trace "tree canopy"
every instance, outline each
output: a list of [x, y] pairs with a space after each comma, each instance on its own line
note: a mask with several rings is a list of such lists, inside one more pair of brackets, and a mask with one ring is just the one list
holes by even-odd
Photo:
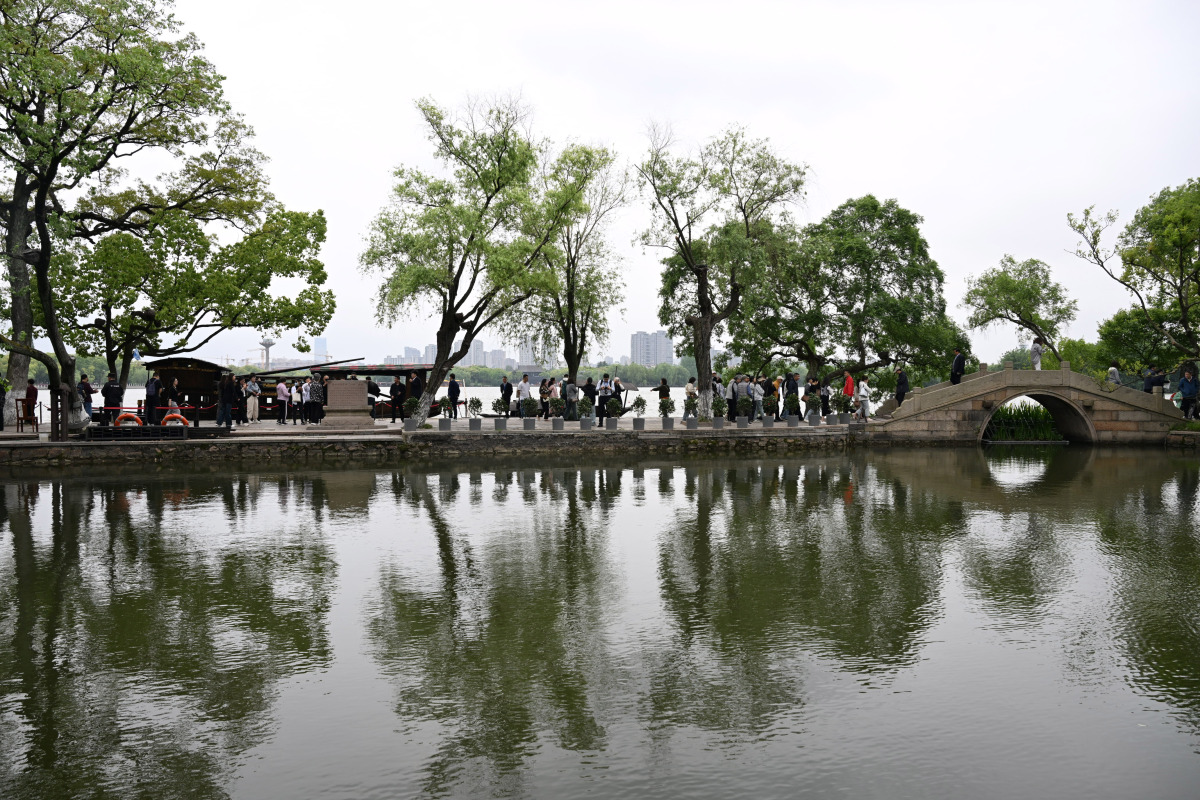
[[1056, 344], [1068, 323], [1075, 319], [1077, 302], [1068, 298], [1066, 289], [1052, 279], [1049, 265], [1036, 259], [1018, 262], [1010, 255], [1005, 255], [997, 267], [987, 270], [977, 277], [969, 279], [963, 305], [972, 310], [967, 323], [971, 328], [986, 328], [998, 322], [1007, 322], [1017, 326], [1019, 336], [1030, 335], [1041, 339], [1051, 350], [1057, 358], [1062, 358]]
[[563, 229], [586, 209], [585, 189], [609, 161], [606, 152], [581, 145], [569, 146], [548, 162], [546, 145], [534, 141], [527, 128], [529, 110], [516, 100], [472, 101], [457, 114], [424, 99], [416, 103], [444, 172], [438, 176], [407, 167], [397, 168], [391, 203], [375, 218], [360, 262], [364, 271], [383, 276], [377, 296], [377, 317], [389, 324], [403, 314], [417, 312], [431, 305], [438, 320], [435, 361], [416, 416], [425, 420], [436, 389], [452, 366], [469, 353], [471, 342], [503, 315], [521, 313], [519, 306], [533, 296], [554, 294], [556, 278], [549, 264], [561, 258], [556, 248]]

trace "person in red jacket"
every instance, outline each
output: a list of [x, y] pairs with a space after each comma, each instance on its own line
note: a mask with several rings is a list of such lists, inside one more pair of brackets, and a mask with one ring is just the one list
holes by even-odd
[[844, 370], [844, 376], [845, 380], [844, 382], [843, 393], [845, 396], [853, 398], [854, 395], [855, 385], [854, 381], [849, 370]]

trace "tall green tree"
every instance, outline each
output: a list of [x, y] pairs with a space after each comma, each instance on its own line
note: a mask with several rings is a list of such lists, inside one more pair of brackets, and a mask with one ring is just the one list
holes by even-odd
[[707, 143], [695, 158], [673, 155], [676, 143], [668, 130], [652, 129], [649, 150], [637, 171], [649, 199], [655, 222], [641, 235], [643, 245], [667, 250], [660, 291], [660, 320], [677, 339], [684, 339], [680, 352], [695, 358], [700, 387], [699, 416], [711, 417], [712, 340], [740, 307], [743, 294], [761, 272], [767, 256], [767, 241], [776, 224], [787, 223], [787, 206], [803, 198], [807, 166], [786, 161], [773, 150], [768, 140], [750, 139], [742, 129], [732, 128]]
[[963, 305], [971, 310], [967, 325], [973, 328], [986, 328], [998, 322], [1008, 322], [1017, 327], [1019, 334], [1027, 334], [1042, 339], [1058, 360], [1062, 358], [1055, 343], [1076, 315], [1077, 302], [1068, 298], [1066, 288], [1053, 280], [1049, 266], [1035, 258], [1018, 262], [1010, 255], [1005, 255], [998, 266], [969, 279]]
[[946, 314], [943, 271], [929, 255], [928, 244], [918, 228], [923, 219], [894, 200], [881, 201], [870, 194], [844, 203], [819, 222], [798, 231], [780, 226], [767, 249], [768, 267], [747, 291], [740, 314], [731, 322], [731, 349], [749, 365], [765, 365], [778, 358], [802, 363], [825, 384], [844, 370], [876, 374], [876, 388], [889, 388], [897, 365], [908, 365], [910, 372], [931, 373], [947, 369], [954, 346], [969, 352], [969, 341]]
[[[78, 258], [60, 259], [52, 271], [52, 280], [59, 288], [64, 338], [77, 354], [104, 356], [108, 370], [117, 374], [121, 385], [126, 386], [135, 348], [142, 356], [163, 357], [196, 351], [224, 331], [249, 328], [277, 335], [300, 328], [315, 336], [327, 325], [336, 305], [332, 293], [321, 288], [327, 276], [318, 255], [326, 233], [325, 215], [275, 209], [238, 239], [222, 244], [188, 215], [166, 214], [141, 235], [121, 232], [104, 237], [93, 246], [82, 248]], [[290, 285], [286, 294], [272, 294], [274, 279], [291, 279], [301, 286]], [[309, 348], [303, 334], [294, 345], [303, 352]]]
[[[270, 199], [262, 169], [263, 156], [248, 143], [252, 132], [230, 109], [222, 95], [222, 80], [193, 35], [181, 33], [169, 0], [11, 0], [0, 5], [0, 177], [5, 257], [13, 298], [9, 309], [12, 327], [0, 340], [12, 353], [8, 375], [17, 377], [34, 357], [47, 365], [56, 386], [61, 376], [68, 399], [77, 403], [74, 390], [74, 359], [67, 347], [66, 323], [57, 310], [64, 290], [53, 282], [53, 266], [70, 240], [94, 242], [116, 232], [142, 234], [165, 213], [184, 214], [205, 225], [228, 224], [247, 230], [261, 224]], [[128, 168], [149, 162], [170, 164], [159, 179], [131, 180]], [[53, 352], [46, 353], [32, 347], [35, 313]]]
[[1098, 340], [1099, 356], [1106, 364], [1116, 360], [1123, 373], [1138, 373], [1150, 365], [1168, 367], [1178, 364], [1185, 359], [1187, 354], [1172, 344], [1170, 339], [1164, 331], [1176, 326], [1176, 321], [1163, 309], [1135, 306], [1118, 311], [1098, 326]]
[[543, 248], [540, 255], [553, 281], [548, 290], [531, 297], [518, 314], [505, 315], [500, 320], [509, 340], [530, 342], [539, 360], [549, 361], [553, 351], [561, 353], [569, 375], [574, 379], [590, 348], [607, 342], [611, 330], [610, 319], [623, 300], [623, 283], [620, 273], [620, 263], [607, 238], [608, 224], [614, 212], [626, 204], [628, 193], [628, 175], [615, 166], [615, 157], [606, 150], [597, 150], [595, 172], [585, 189], [583, 206], [560, 229], [555, 248]]
[[1200, 179], [1190, 179], [1181, 186], [1163, 189], [1139, 210], [1117, 238], [1115, 245], [1106, 244], [1107, 232], [1120, 218], [1115, 210], [1098, 216], [1090, 206], [1079, 215], [1068, 214], [1068, 225], [1081, 237], [1075, 254], [1130, 291], [1141, 314], [1141, 323], [1189, 358], [1200, 357]]
[[437, 176], [404, 166], [396, 170], [392, 202], [373, 221], [366, 250], [359, 256], [363, 270], [384, 277], [376, 300], [379, 321], [390, 324], [402, 314], [418, 312], [432, 304], [437, 321], [436, 357], [415, 417], [423, 422], [435, 393], [452, 366], [466, 355], [474, 338], [504, 315], [523, 313], [523, 305], [532, 297], [554, 293], [555, 276], [544, 253], [551, 251], [550, 262], [558, 261], [557, 244], [562, 231], [586, 209], [585, 190], [607, 161], [604, 152], [584, 146], [569, 146], [547, 165], [547, 148], [533, 141], [527, 130], [529, 110], [515, 101], [473, 102], [456, 115], [425, 99], [417, 103], [438, 159], [446, 170]]

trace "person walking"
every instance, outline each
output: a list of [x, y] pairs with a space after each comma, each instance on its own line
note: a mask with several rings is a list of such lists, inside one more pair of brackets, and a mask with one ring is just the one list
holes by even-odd
[[216, 421], [216, 427], [221, 427], [223, 423], [227, 430], [231, 430], [233, 426], [233, 413], [237, 390], [237, 385], [232, 373], [223, 373], [218, 388], [218, 403]]
[[147, 425], [156, 425], [161, 414], [159, 412], [159, 407], [161, 400], [159, 396], [162, 388], [162, 384], [157, 371], [153, 371], [145, 386], [146, 397], [144, 406]]
[[455, 373], [451, 373], [447, 387], [447, 396], [450, 408], [450, 419], [458, 419], [458, 404], [461, 391], [460, 384], [457, 382]]
[[1118, 361], [1112, 361], [1107, 373], [1107, 383], [1115, 387], [1121, 385], [1121, 379]]
[[712, 394], [714, 398], [720, 396], [724, 396], [724, 385], [721, 380], [720, 376], [715, 370], [712, 375], [711, 384], [712, 382]]
[[821, 396], [820, 392], [821, 388], [815, 376], [809, 376], [806, 382], [804, 394], [805, 413], [805, 417], [810, 420], [821, 412]]
[[895, 393], [898, 409], [903, 403], [905, 398], [909, 391], [909, 380], [905, 368], [901, 365], [896, 371], [897, 380]]
[[303, 404], [302, 385], [298, 380], [290, 383], [290, 398], [291, 404], [289, 411], [293, 425], [298, 425], [302, 416]]
[[739, 376], [734, 375], [725, 388], [725, 393], [727, 404], [727, 415], [728, 421], [732, 422], [736, 421], [737, 412], [738, 382]]
[[864, 420], [868, 418], [870, 414], [870, 397], [869, 376], [865, 375], [859, 380], [856, 390], [856, 397], [861, 407], [861, 415]]
[[953, 385], [959, 385], [965, 372], [965, 357], [957, 346], [954, 350], [955, 355], [952, 364], [950, 376], [950, 383]]
[[173, 376], [166, 384], [162, 392], [163, 399], [166, 405], [167, 415], [176, 414], [180, 414], [180, 405], [182, 401], [182, 395], [179, 385], [179, 379]]
[[604, 373], [600, 382], [597, 388], [597, 400], [596, 405], [598, 420], [601, 426], [608, 415], [607, 403], [612, 397], [614, 390], [614, 386], [608, 373]]
[[310, 417], [311, 401], [311, 393], [313, 381], [311, 375], [306, 377], [301, 387], [301, 400], [299, 412], [301, 421], [301, 425], [307, 425]]
[[1190, 369], [1185, 369], [1178, 385], [1178, 390], [1181, 397], [1181, 410], [1186, 421], [1195, 418], [1196, 414], [1197, 396], [1200, 391], [1200, 385]]
[[374, 381], [372, 377], [368, 376], [366, 381], [367, 385], [367, 397], [370, 410], [370, 415], [373, 420], [377, 419], [378, 415], [378, 406], [381, 395], [381, 389], [378, 383]]
[[817, 380], [819, 388], [818, 393], [820, 401], [821, 414], [824, 418], [830, 416], [832, 412], [831, 407], [831, 400], [832, 392], [828, 383], [821, 383]]
[[[77, 387], [83, 407], [84, 412], [89, 422], [91, 421], [93, 410], [92, 400], [95, 392], [89, 381], [87, 374], [82, 374]], [[0, 402], [0, 407], [2, 407], [2, 402]]]
[[235, 421], [239, 427], [244, 426], [249, 424], [246, 414], [248, 392], [246, 388], [246, 378], [238, 378], [236, 383], [237, 389], [235, 396], [235, 412], [234, 417]]
[[391, 422], [395, 423], [397, 418], [397, 414], [403, 401], [405, 392], [405, 385], [401, 383], [399, 375], [394, 375], [393, 380], [388, 390], [389, 404], [391, 408]]
[[277, 420], [277, 425], [286, 425], [289, 410], [290, 400], [290, 390], [285, 380], [281, 378], [277, 381], [276, 390]]
[[108, 425], [114, 424], [116, 417], [120, 415], [123, 398], [123, 391], [117, 381], [114, 373], [109, 373], [106, 382], [100, 390], [104, 405], [102, 409], [102, 423]]
[[1030, 352], [1031, 361], [1033, 370], [1040, 371], [1041, 367], [1042, 357], [1045, 349], [1043, 340], [1039, 337], [1035, 337], [1031, 345]]
[[257, 376], [252, 374], [246, 383], [246, 404], [247, 408], [246, 415], [249, 424], [258, 424], [260, 420], [260, 409], [261, 385], [258, 380]]
[[849, 370], [848, 369], [843, 371], [844, 379], [842, 393], [845, 396], [853, 399], [855, 392], [855, 382]]
[[40, 419], [40, 415], [37, 411], [37, 405], [38, 391], [32, 378], [27, 379], [27, 387], [25, 392], [26, 408], [26, 413], [35, 416]]
[[689, 409], [690, 401], [698, 401], [698, 391], [695, 377], [690, 377], [684, 388], [685, 392], [685, 398], [683, 418], [685, 420], [689, 418], [689, 414], [693, 418], [697, 418], [697, 414]]
[[310, 424], [318, 425], [321, 424], [324, 416], [324, 404], [326, 397], [325, 386], [319, 373], [313, 373], [313, 382], [310, 388]]
[[786, 375], [783, 386], [782, 411], [782, 415], [785, 420], [791, 415], [787, 408], [787, 400], [790, 396], [799, 395], [798, 373], [788, 372]]
[[592, 378], [588, 377], [584, 385], [581, 389], [582, 394], [590, 400], [591, 407], [589, 413], [589, 418], [593, 420], [597, 419], [597, 412], [596, 408], [597, 402], [597, 387]]
[[763, 404], [763, 399], [765, 395], [765, 391], [762, 384], [762, 379], [756, 381], [752, 380], [747, 383], [747, 395], [753, 402], [752, 419], [760, 420], [764, 417]]
[[508, 380], [506, 376], [502, 376], [500, 387], [500, 395], [504, 405], [506, 417], [511, 417], [511, 401], [513, 393], [513, 386]]

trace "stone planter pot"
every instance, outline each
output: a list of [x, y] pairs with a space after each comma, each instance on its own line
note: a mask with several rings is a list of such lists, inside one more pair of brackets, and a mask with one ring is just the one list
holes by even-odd
[[739, 429], [745, 429], [749, 427], [749, 418], [740, 416], [736, 418], [736, 427]]
[[726, 420], [722, 417], [718, 417], [713, 419], [712, 424], [713, 429], [719, 430], [724, 428]]
[[645, 418], [634, 418], [633, 423], [633, 429], [636, 431], [645, 431]]
[[764, 417], [762, 421], [762, 428], [773, 428], [775, 424], [775, 420], [771, 417]]
[[563, 431], [565, 422], [562, 418], [553, 418], [552, 421], [552, 430], [557, 431]]
[[469, 430], [472, 431], [478, 432], [482, 430], [482, 420], [478, 418], [471, 418], [469, 421]]
[[819, 416], [814, 416], [809, 419], [809, 425], [812, 427], [819, 427], [821, 423], [821, 420]]
[[443, 418], [438, 420], [438, 427], [439, 431], [443, 432], [447, 432], [451, 431], [451, 420], [449, 419]]
[[792, 415], [787, 418], [787, 427], [792, 428], [799, 427], [801, 419], [798, 415]]
[[506, 431], [508, 419], [506, 418], [495, 418], [494, 421], [495, 431]]
[[698, 429], [699, 425], [698, 419], [694, 418], [688, 418], [685, 422], [687, 430], [694, 430]]
[[605, 426], [606, 430], [612, 431], [616, 431], [618, 428], [618, 419], [616, 418], [610, 417], [605, 419]]
[[523, 418], [523, 426], [524, 430], [531, 431], [536, 429], [536, 418]]
[[585, 417], [579, 421], [581, 430], [588, 431], [593, 430], [594, 424], [593, 418]]
[[824, 419], [826, 425], [834, 425], [838, 423], [837, 415], [830, 414], [832, 415], [827, 415]]
[[664, 417], [662, 420], [662, 426], [663, 430], [674, 430], [674, 425], [675, 421], [674, 418], [668, 417]]
[[415, 431], [417, 428], [417, 424], [415, 419], [410, 418], [403, 421], [403, 427], [405, 431]]
[[851, 413], [840, 413], [837, 415], [839, 424], [849, 424], [851, 420]]

